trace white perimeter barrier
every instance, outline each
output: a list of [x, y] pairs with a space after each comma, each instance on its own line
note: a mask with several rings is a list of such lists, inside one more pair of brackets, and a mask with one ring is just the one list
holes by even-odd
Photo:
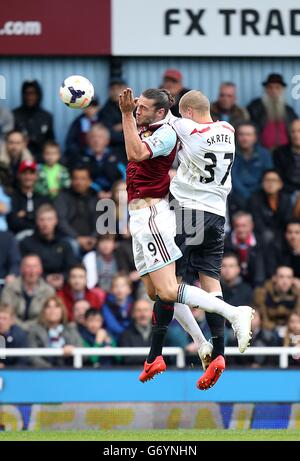
[[[82, 368], [83, 362], [83, 356], [142, 356], [146, 357], [150, 349], [141, 347], [137, 348], [122, 348], [118, 347], [112, 348], [108, 347], [106, 348], [73, 348], [72, 354], [74, 368]], [[300, 347], [249, 347], [242, 355], [237, 347], [228, 347], [224, 350], [226, 355], [239, 356], [251, 355], [270, 356], [279, 356], [279, 368], [288, 368], [288, 362], [289, 356], [300, 357]], [[54, 356], [64, 356], [64, 349], [44, 348], [0, 348], [0, 358], [11, 357]], [[184, 349], [177, 347], [164, 347], [163, 352], [164, 356], [176, 356], [176, 366], [179, 368], [185, 368], [185, 356]]]

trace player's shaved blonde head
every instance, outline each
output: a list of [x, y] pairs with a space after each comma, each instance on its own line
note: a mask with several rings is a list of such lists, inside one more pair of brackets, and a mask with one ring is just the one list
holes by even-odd
[[210, 104], [208, 98], [201, 92], [197, 90], [191, 90], [183, 95], [179, 103], [179, 109], [180, 113], [181, 111], [185, 112], [190, 108], [196, 111], [200, 114], [206, 114], [210, 112]]

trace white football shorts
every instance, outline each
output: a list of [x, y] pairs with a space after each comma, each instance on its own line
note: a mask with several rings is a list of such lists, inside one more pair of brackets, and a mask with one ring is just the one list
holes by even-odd
[[168, 200], [163, 199], [155, 205], [137, 210], [129, 210], [130, 220], [130, 230], [132, 237], [132, 241], [135, 264], [137, 270], [141, 276], [164, 267], [182, 257], [182, 253], [176, 245], [174, 240], [176, 233], [176, 223], [175, 212], [169, 208]]

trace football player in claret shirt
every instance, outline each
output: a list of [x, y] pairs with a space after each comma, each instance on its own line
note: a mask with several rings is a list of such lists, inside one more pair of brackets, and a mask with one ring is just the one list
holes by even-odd
[[[167, 199], [170, 179], [168, 173], [176, 154], [178, 137], [172, 126], [174, 120], [169, 110], [174, 101], [167, 90], [159, 89], [151, 89], [144, 91], [138, 99], [134, 99], [132, 90], [128, 88], [121, 93], [119, 98], [128, 163], [127, 170], [127, 186], [130, 221], [130, 230], [132, 235], [135, 263], [150, 296], [155, 302], [153, 312], [152, 345], [139, 380], [145, 382], [166, 369], [162, 354], [163, 343], [168, 326], [173, 317], [175, 304], [175, 317], [192, 336], [199, 347], [199, 353], [204, 368], [208, 363], [212, 352], [210, 344], [206, 341], [199, 329], [195, 330], [194, 319], [188, 307], [200, 307], [206, 311], [220, 314], [230, 322], [236, 332], [240, 351], [244, 353], [250, 340], [252, 311], [250, 307], [234, 307], [198, 288], [177, 282], [174, 263], [182, 257], [182, 253], [174, 241], [176, 230], [175, 212], [171, 210]], [[136, 119], [132, 115], [136, 108]]]

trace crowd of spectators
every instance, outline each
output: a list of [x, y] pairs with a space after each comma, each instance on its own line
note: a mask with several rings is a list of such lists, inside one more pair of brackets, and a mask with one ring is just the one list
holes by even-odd
[[[102, 106], [97, 98], [73, 121], [67, 132], [64, 149], [55, 141], [52, 115], [42, 108], [42, 86], [36, 81], [25, 81], [21, 89], [22, 105], [12, 111], [0, 107], [0, 334], [6, 338], [7, 347], [40, 347], [63, 348], [65, 354], [60, 357], [10, 357], [0, 362], [0, 366], [32, 366], [45, 368], [72, 365], [72, 347], [141, 347], [150, 345], [151, 331], [152, 302], [148, 299], [134, 264], [129, 231], [126, 197], [126, 156], [118, 98], [119, 93], [128, 85], [122, 78], [110, 81], [107, 100]], [[280, 74], [270, 74], [262, 84], [262, 95], [243, 108], [238, 104], [236, 86], [233, 82], [223, 82], [220, 86], [218, 97], [210, 106], [213, 120], [226, 120], [236, 128], [236, 156], [232, 171], [232, 191], [229, 197], [226, 224], [225, 249], [221, 277], [224, 299], [233, 305], [253, 305], [257, 312], [253, 326], [252, 346], [300, 346], [300, 118], [285, 101], [285, 80]], [[174, 319], [167, 334], [166, 345], [184, 347], [189, 362], [195, 362], [196, 348], [187, 334]], [[177, 101], [171, 111], [178, 116], [178, 100], [186, 92], [181, 71], [167, 68], [159, 85], [168, 89]], [[144, 361], [143, 356], [101, 357], [95, 356], [84, 357], [84, 366], [138, 365]], [[278, 364], [278, 358], [260, 356], [229, 359], [232, 364], [256, 367]], [[202, 310], [193, 309], [195, 319], [206, 335], [211, 336]], [[236, 340], [230, 327], [226, 324], [226, 345], [236, 347]], [[112, 199], [115, 208], [107, 210], [98, 205], [100, 200]], [[290, 366], [300, 365], [300, 356], [290, 357]], [[177, 174], [175, 162], [169, 176]], [[114, 228], [107, 227], [107, 221], [114, 223]]]

